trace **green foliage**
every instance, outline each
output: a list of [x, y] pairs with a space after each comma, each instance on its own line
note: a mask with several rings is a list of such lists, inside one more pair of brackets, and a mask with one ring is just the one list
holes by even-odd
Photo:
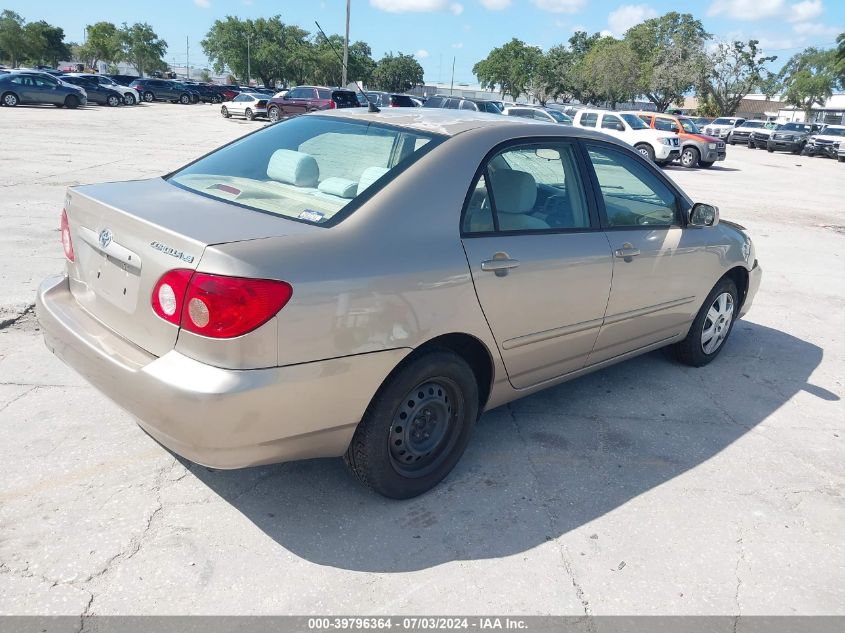
[[503, 46], [493, 49], [485, 59], [475, 64], [473, 70], [483, 88], [498, 89], [502, 95], [511, 95], [515, 100], [521, 94], [528, 92], [533, 83], [537, 69], [543, 56], [542, 50], [537, 47], [528, 46], [518, 38], [514, 38]]
[[705, 42], [710, 36], [704, 29], [701, 21], [686, 13], [670, 12], [660, 17], [647, 20], [626, 31], [625, 40], [639, 59], [638, 80], [638, 91], [649, 99], [661, 112], [674, 103], [682, 103], [684, 96], [694, 88], [704, 73], [706, 65]]
[[[318, 33], [315, 37], [311, 49], [311, 63], [309, 75], [313, 83], [331, 86], [340, 86], [342, 82], [342, 54], [344, 39], [342, 35], [331, 35], [327, 38]], [[348, 69], [347, 76], [350, 81], [356, 80], [366, 83], [370, 80], [376, 67], [369, 45], [362, 41], [350, 42], [348, 54]]]
[[735, 113], [742, 99], [756, 86], [767, 79], [770, 73], [766, 68], [767, 63], [776, 60], [777, 56], [763, 56], [758, 47], [759, 41], [751, 39], [747, 42], [735, 41], [730, 43], [720, 42], [708, 58], [706, 68], [699, 87], [699, 97], [709, 96], [717, 106], [719, 114], [723, 116], [731, 116]]
[[26, 52], [26, 59], [35, 64], [48, 64], [55, 67], [61, 59], [69, 59], [70, 51], [64, 41], [64, 32], [62, 28], [53, 26], [42, 20], [40, 21], [27, 23], [23, 29], [24, 33]]
[[839, 87], [845, 89], [845, 31], [838, 36], [836, 41], [838, 45], [835, 51], [835, 62], [834, 71], [836, 75]]
[[24, 19], [18, 14], [12, 11], [4, 10], [0, 15], [0, 58], [8, 62], [13, 67], [17, 66], [26, 54], [26, 39], [24, 29]]
[[207, 83], [212, 81], [212, 78], [210, 73], [208, 69], [203, 69], [200, 74], [200, 81], [205, 82]]
[[87, 40], [81, 47], [79, 52], [86, 65], [96, 69], [97, 62], [102, 61], [108, 64], [120, 61], [123, 57], [123, 41], [121, 32], [113, 23], [102, 21], [86, 27]]
[[638, 81], [639, 61], [631, 46], [627, 41], [606, 37], [596, 42], [586, 55], [583, 62], [583, 68], [585, 84], [593, 94], [595, 99], [602, 99], [614, 110], [618, 102], [633, 101], [638, 91]]
[[136, 23], [130, 26], [124, 23], [120, 33], [122, 44], [122, 59], [132, 64], [139, 75], [165, 69], [167, 65], [163, 60], [168, 48], [167, 42], [158, 37], [152, 26], [146, 23]]
[[807, 116], [808, 121], [813, 105], [817, 104], [822, 105], [832, 95], [837, 83], [836, 70], [836, 50], [821, 50], [811, 47], [791, 57], [781, 70], [779, 77], [783, 85], [783, 98], [787, 103], [803, 110]]
[[423, 69], [414, 56], [400, 53], [395, 56], [391, 53], [387, 53], [378, 63], [372, 74], [371, 84], [378, 89], [390, 92], [405, 92], [414, 86], [423, 83]]

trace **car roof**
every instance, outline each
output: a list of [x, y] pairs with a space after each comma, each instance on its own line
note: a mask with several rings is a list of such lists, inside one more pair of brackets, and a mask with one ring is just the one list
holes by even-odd
[[[546, 126], [548, 130], [556, 135], [560, 134], [562, 128], [566, 128], [566, 134], [573, 137], [598, 138], [612, 142], [613, 137], [586, 129], [513, 117], [474, 111], [437, 108], [384, 108], [376, 113], [370, 113], [364, 108], [342, 108], [333, 110], [321, 111], [317, 116], [347, 119], [377, 123], [448, 136], [453, 136], [468, 131], [489, 128], [501, 129], [503, 133], [518, 136], [526, 130], [525, 126]], [[532, 135], [539, 133], [532, 128]]]

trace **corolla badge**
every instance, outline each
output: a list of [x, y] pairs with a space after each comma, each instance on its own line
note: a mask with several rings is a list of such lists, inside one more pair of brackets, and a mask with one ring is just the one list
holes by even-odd
[[99, 234], [99, 239], [98, 237], [99, 244], [102, 249], [106, 249], [112, 241], [113, 237], [111, 230], [105, 227]]
[[195, 260], [193, 256], [182, 251], [156, 241], [152, 241], [149, 245], [156, 250], [179, 259], [187, 263], [191, 263]]

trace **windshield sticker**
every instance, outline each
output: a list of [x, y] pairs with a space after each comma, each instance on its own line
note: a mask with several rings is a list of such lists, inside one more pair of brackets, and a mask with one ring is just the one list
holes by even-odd
[[321, 222], [324, 218], [324, 214], [313, 210], [307, 209], [299, 214], [298, 218], [313, 222]]

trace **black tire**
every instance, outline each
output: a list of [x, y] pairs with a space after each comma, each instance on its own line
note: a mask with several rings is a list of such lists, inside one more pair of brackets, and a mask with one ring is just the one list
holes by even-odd
[[151, 91], [147, 91], [143, 93], [143, 100], [148, 103], [152, 103], [155, 99], [155, 96]]
[[181, 94], [178, 101], [183, 105], [187, 105], [191, 103], [191, 99], [190, 95], [186, 94]]
[[214, 96], [213, 96], [211, 100], [212, 104], [218, 104], [222, 102], [222, 98], [220, 96], [216, 95]]
[[800, 145], [797, 147], [790, 151], [792, 154], [797, 155], [801, 154], [803, 152], [804, 146]]
[[271, 106], [268, 111], [268, 119], [272, 122], [277, 122], [280, 118], [280, 109], [276, 106]]
[[77, 108], [80, 104], [79, 98], [74, 95], [68, 95], [65, 100], [64, 105], [69, 109], [73, 109]]
[[634, 146], [639, 153], [652, 162], [655, 162], [655, 154], [653, 149], [650, 144], [641, 143]]
[[845, 162], [845, 156], [839, 155], [837, 157], [838, 162]]
[[770, 147], [767, 146], [767, 150], [769, 153], [773, 153], [774, 151], [774, 149]]
[[753, 142], [749, 140], [747, 144], [747, 147], [750, 149], [756, 149], [756, 147]]
[[106, 100], [106, 104], [110, 107], [116, 107], [120, 105], [121, 101], [120, 97], [118, 97], [114, 95], [109, 95]]
[[690, 146], [683, 148], [680, 159], [681, 165], [686, 168], [694, 168], [698, 166], [700, 159], [700, 154], [697, 148]]
[[11, 92], [7, 92], [2, 95], [1, 101], [3, 106], [12, 107], [17, 106], [20, 102], [19, 98], [15, 93]]
[[699, 163], [699, 167], [706, 168], [710, 168], [714, 165], [714, 161], [700, 161]]
[[221, 109], [221, 115], [225, 118], [229, 118], [232, 116], [231, 115], [226, 107], [227, 106], [222, 106]]
[[56, 107], [59, 108], [63, 108], [64, 106], [64, 104], [52, 104]]
[[131, 106], [136, 105], [138, 101], [134, 94], [130, 94], [132, 93], [128, 93], [124, 95], [124, 101], [126, 105]]
[[[708, 295], [691, 326], [687, 337], [682, 341], [673, 345], [673, 350], [677, 359], [684, 364], [696, 367], [700, 367], [709, 363], [719, 355], [731, 333], [739, 311], [738, 293], [735, 283], [729, 277], [723, 277], [714, 287]], [[730, 295], [731, 318], [727, 323], [712, 320], [711, 308], [718, 299], [722, 298], [725, 294]], [[705, 352], [704, 331], [709, 323], [720, 338], [714, 349]]]
[[434, 349], [415, 357], [394, 372], [374, 397], [356, 431], [344, 458], [346, 464], [359, 481], [376, 492], [390, 498], [405, 499], [417, 496], [433, 488], [452, 470], [464, 452], [479, 414], [479, 396], [475, 375], [465, 360], [450, 351]]
[[244, 115], [246, 120], [250, 121], [254, 120], [255, 116], [253, 112], [250, 108], [246, 108], [245, 111]]

